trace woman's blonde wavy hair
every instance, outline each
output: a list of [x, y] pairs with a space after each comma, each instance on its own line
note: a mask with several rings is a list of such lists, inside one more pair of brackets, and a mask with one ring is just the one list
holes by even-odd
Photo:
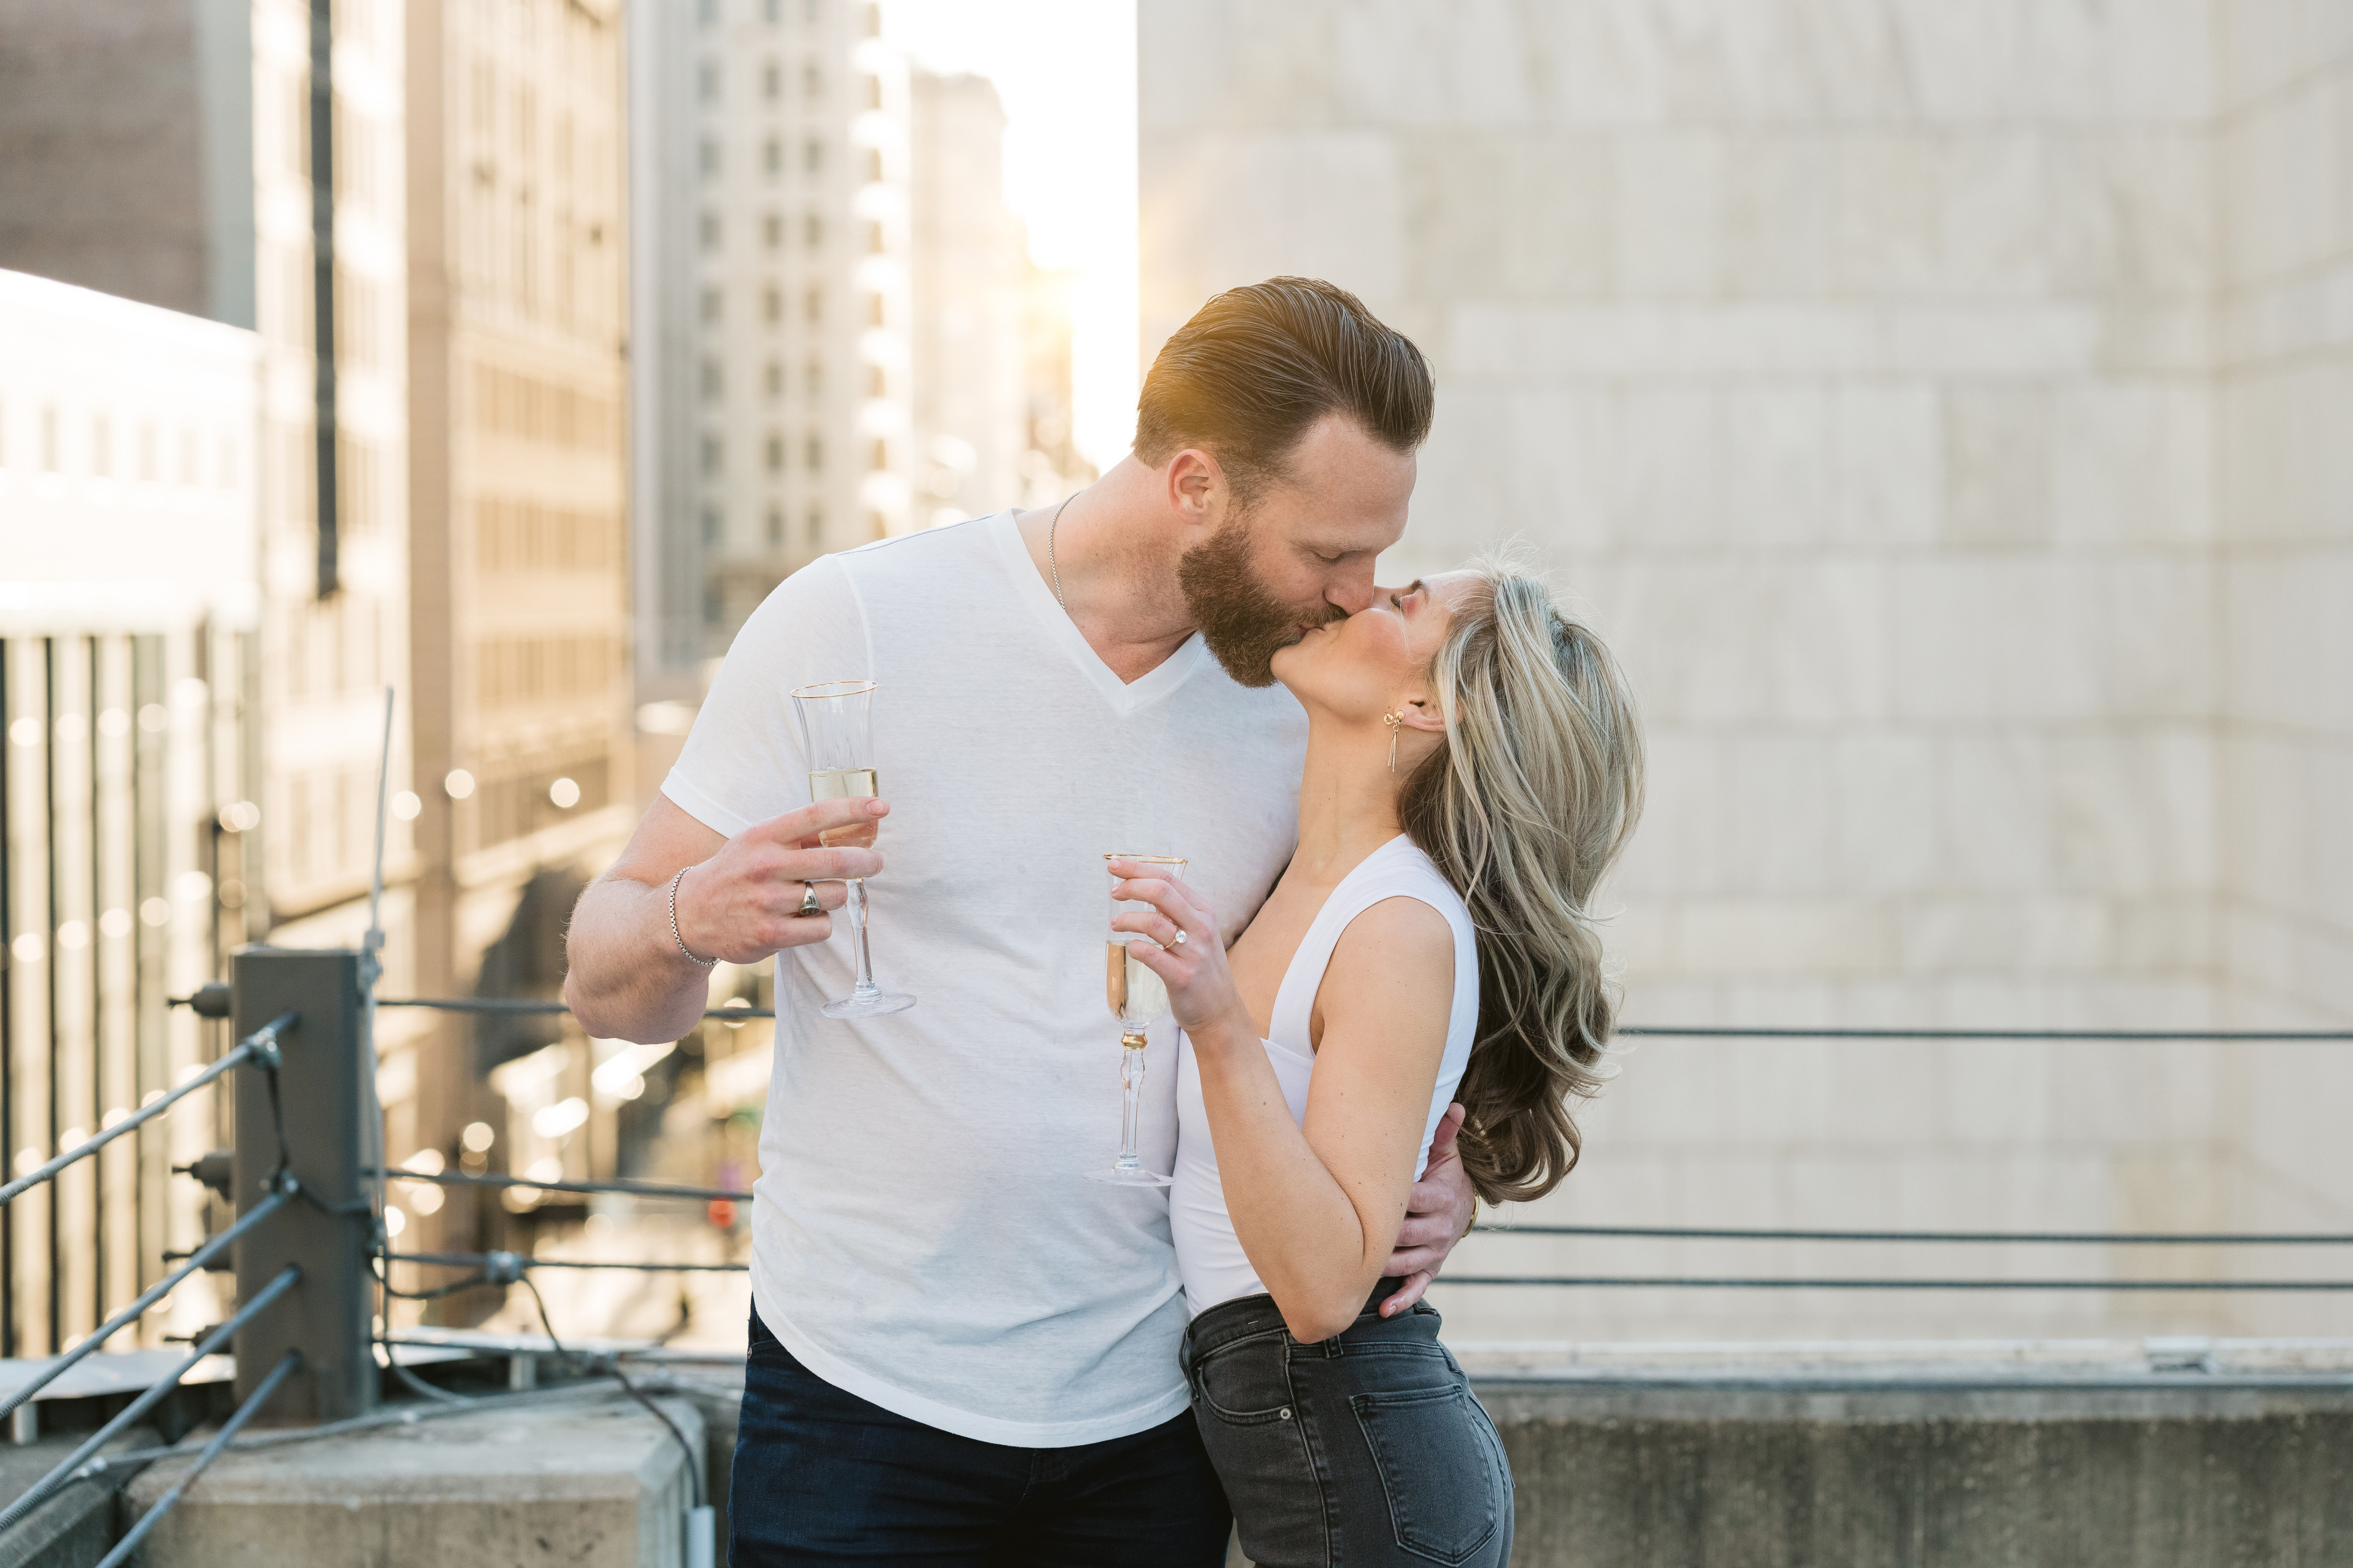
[[1643, 795], [1643, 751], [1636, 704], [1618, 664], [1592, 629], [1561, 609], [1545, 584], [1508, 554], [1474, 562], [1482, 584], [1459, 600], [1430, 674], [1445, 716], [1447, 743], [1415, 766], [1399, 789], [1401, 825], [1465, 899], [1475, 926], [1480, 981], [1479, 1036], [1457, 1096], [1468, 1111], [1458, 1146], [1478, 1194], [1491, 1203], [1531, 1200], [1553, 1190], [1577, 1161], [1582, 1140], [1569, 1106], [1597, 1092], [1617, 1003], [1590, 900], [1638, 821]]

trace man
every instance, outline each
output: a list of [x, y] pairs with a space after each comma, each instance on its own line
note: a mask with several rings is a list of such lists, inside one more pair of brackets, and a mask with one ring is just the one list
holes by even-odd
[[[1008, 514], [878, 542], [799, 572], [763, 604], [733, 644], [677, 766], [622, 858], [581, 900], [571, 931], [566, 1000], [598, 1037], [673, 1038], [693, 1026], [706, 1001], [706, 967], [777, 956], [778, 1041], [754, 1214], [754, 1319], [731, 1508], [733, 1563], [869, 1562], [1209, 1567], [1223, 1561], [1225, 1502], [1187, 1412], [1188, 1390], [1176, 1361], [1185, 1320], [1163, 1192], [1087, 1181], [1111, 1163], [1119, 1116], [1117, 1029], [1103, 987], [1109, 881], [1101, 857], [1115, 851], [1187, 854], [1189, 879], [1238, 932], [1265, 896], [1293, 847], [1304, 721], [1268, 661], [1308, 629], [1363, 607], [1373, 595], [1373, 564], [1400, 537], [1433, 388], [1418, 350], [1329, 284], [1284, 278], [1214, 299], [1163, 350], [1145, 380], [1134, 451], [1094, 485], [1052, 510]], [[889, 801], [829, 801], [811, 806], [787, 692], [842, 678], [878, 681], [873, 761]], [[913, 993], [917, 1005], [895, 1015], [832, 1021], [817, 1007], [850, 984], [849, 944], [828, 942], [842, 889], [828, 879], [877, 876], [875, 850], [819, 847], [816, 835], [846, 825], [881, 826], [892, 869], [871, 887], [874, 952], [885, 988]], [[1408, 1280], [1388, 1310], [1414, 1300], [1468, 1223], [1470, 1193], [1443, 1134], [1388, 1272]], [[1174, 1143], [1174, 1032], [1164, 1025], [1147, 1052], [1145, 1163], [1165, 1172]]]

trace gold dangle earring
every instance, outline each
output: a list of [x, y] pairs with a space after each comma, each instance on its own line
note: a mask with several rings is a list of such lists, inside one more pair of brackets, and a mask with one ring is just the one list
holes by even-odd
[[1389, 729], [1390, 742], [1388, 759], [1388, 769], [1393, 775], [1397, 771], [1398, 733], [1403, 721], [1402, 717], [1395, 711], [1386, 711], [1383, 716], [1383, 720]]

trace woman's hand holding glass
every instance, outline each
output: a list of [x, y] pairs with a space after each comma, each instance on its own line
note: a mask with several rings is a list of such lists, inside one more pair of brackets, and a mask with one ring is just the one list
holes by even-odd
[[[691, 953], [739, 964], [756, 963], [785, 949], [825, 942], [832, 933], [830, 911], [843, 906], [847, 897], [846, 879], [877, 876], [883, 869], [883, 858], [871, 847], [826, 847], [820, 836], [862, 826], [869, 834], [891, 808], [878, 798], [822, 801], [755, 825], [729, 839], [716, 853], [689, 869], [676, 889], [679, 934]], [[804, 916], [800, 911], [809, 886], [813, 886], [822, 911]]]
[[1113, 930], [1145, 939], [1127, 944], [1132, 956], [1161, 978], [1167, 989], [1170, 1015], [1199, 1047], [1236, 1039], [1255, 1042], [1259, 1034], [1232, 979], [1222, 938], [1208, 900], [1177, 878], [1134, 874], [1150, 869], [1135, 861], [1115, 858], [1108, 863], [1112, 873], [1124, 879], [1113, 888], [1113, 898], [1151, 906], [1121, 913], [1112, 921]]

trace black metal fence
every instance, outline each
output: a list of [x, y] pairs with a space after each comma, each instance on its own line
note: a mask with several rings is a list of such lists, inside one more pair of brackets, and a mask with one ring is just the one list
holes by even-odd
[[[74, 1479], [106, 1467], [183, 1453], [179, 1447], [100, 1458], [102, 1447], [148, 1416], [208, 1354], [233, 1351], [235, 1409], [174, 1484], [107, 1556], [118, 1565], [257, 1415], [330, 1432], [373, 1423], [384, 1370], [438, 1401], [453, 1397], [403, 1367], [377, 1295], [433, 1298], [469, 1289], [520, 1286], [534, 1298], [553, 1352], [563, 1353], [531, 1276], [540, 1269], [607, 1269], [672, 1273], [743, 1271], [740, 1263], [539, 1258], [514, 1251], [394, 1251], [385, 1231], [382, 1195], [387, 1182], [691, 1202], [754, 1202], [753, 1192], [634, 1180], [545, 1180], [492, 1173], [401, 1170], [385, 1160], [373, 1094], [372, 1009], [405, 1005], [482, 1014], [562, 1014], [561, 1004], [508, 999], [370, 998], [374, 967], [364, 951], [300, 952], [249, 947], [235, 954], [233, 981], [185, 999], [208, 1016], [236, 1018], [238, 1043], [184, 1084], [0, 1189], [0, 1206], [37, 1190], [118, 1139], [134, 1136], [207, 1086], [228, 1079], [236, 1096], [236, 1150], [185, 1170], [229, 1199], [235, 1217], [90, 1334], [0, 1401], [0, 1417], [21, 1409], [196, 1273], [230, 1259], [237, 1308], [191, 1345], [186, 1356], [0, 1511], [0, 1539]], [[1486, 1223], [1475, 1228], [1496, 1237], [1566, 1237], [1783, 1243], [1851, 1242], [1965, 1247], [1984, 1245], [2353, 1247], [2353, 1233], [1982, 1231]], [[2009, 1277], [1964, 1273], [1936, 1278], [1557, 1274], [1447, 1274], [1449, 1287], [2090, 1291], [2353, 1291], [2353, 1279], [2169, 1279]], [[1652, 1037], [2266, 1041], [2353, 1042], [2353, 1031], [2190, 1031], [1734, 1028], [1649, 1026], [1622, 1031]], [[398, 1264], [448, 1273], [426, 1289], [395, 1289], [389, 1270]], [[775, 1016], [770, 1010], [731, 1005], [705, 1015], [730, 1023]], [[643, 1398], [614, 1363], [598, 1369]]]

